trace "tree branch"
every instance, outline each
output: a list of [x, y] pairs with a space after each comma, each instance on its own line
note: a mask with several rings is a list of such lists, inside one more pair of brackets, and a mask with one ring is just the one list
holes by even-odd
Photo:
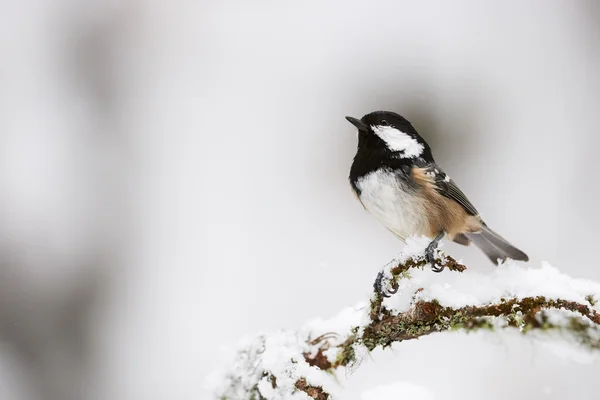
[[[270, 335], [264, 335], [245, 341], [237, 351], [235, 359], [224, 375], [218, 378], [219, 386], [214, 393], [222, 400], [253, 399], [279, 399], [293, 396], [323, 400], [333, 398], [337, 389], [335, 374], [341, 370], [355, 366], [366, 354], [379, 346], [386, 348], [395, 343], [445, 331], [462, 331], [515, 329], [525, 334], [541, 337], [560, 333], [561, 339], [593, 351], [600, 349], [600, 317], [595, 300], [600, 294], [600, 284], [570, 278], [547, 266], [537, 269], [527, 269], [513, 265], [503, 266], [498, 269], [494, 280], [483, 274], [462, 274], [467, 268], [439, 251], [437, 262], [446, 267], [443, 274], [435, 274], [428, 269], [421, 253], [413, 254], [406, 252], [384, 269], [384, 281], [388, 287], [401, 289], [388, 299], [374, 292], [369, 303], [345, 310], [332, 320], [311, 322], [296, 332], [283, 331]], [[453, 276], [455, 285], [435, 282], [443, 275], [447, 278], [439, 282], [446, 282]], [[547, 279], [538, 283], [541, 272]]]

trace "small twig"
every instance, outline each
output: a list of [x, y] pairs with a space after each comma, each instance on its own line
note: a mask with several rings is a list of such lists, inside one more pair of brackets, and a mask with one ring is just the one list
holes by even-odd
[[[544, 296], [508, 297], [492, 304], [476, 305], [455, 308], [441, 305], [436, 299], [422, 300], [417, 296], [423, 289], [418, 287], [413, 294], [413, 300], [407, 311], [401, 312], [385, 309], [383, 296], [375, 291], [370, 301], [369, 322], [353, 329], [344, 336], [330, 331], [313, 339], [306, 339], [306, 350], [302, 354], [309, 367], [332, 373], [338, 369], [349, 366], [357, 361], [356, 348], [360, 345], [369, 352], [379, 346], [385, 348], [396, 342], [414, 339], [434, 333], [452, 330], [460, 330], [469, 331], [481, 329], [495, 330], [502, 329], [518, 329], [525, 334], [534, 331], [560, 331], [568, 333], [581, 344], [591, 349], [600, 349], [600, 315], [593, 307], [595, 303], [593, 296], [585, 297], [589, 305], [563, 299], [551, 299]], [[416, 256], [396, 265], [389, 269], [391, 283], [394, 284], [403, 279], [410, 279], [409, 270], [423, 268], [426, 263], [422, 257]], [[312, 398], [322, 400], [332, 397], [322, 386], [311, 384], [305, 375], [295, 379], [293, 390], [302, 391]], [[442, 255], [436, 262], [445, 267], [445, 271], [462, 273], [467, 268], [450, 257]], [[562, 323], [553, 322], [548, 316], [549, 310], [564, 310], [571, 313]], [[269, 371], [265, 371], [275, 390], [280, 380]], [[247, 398], [264, 398], [255, 384], [256, 394], [248, 393]], [[334, 362], [331, 358], [331, 352], [337, 355]]]

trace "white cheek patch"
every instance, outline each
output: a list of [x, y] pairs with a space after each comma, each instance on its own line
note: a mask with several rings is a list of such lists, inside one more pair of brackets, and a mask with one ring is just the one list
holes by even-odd
[[371, 127], [374, 133], [382, 139], [390, 150], [394, 151], [403, 152], [402, 157], [405, 158], [414, 158], [420, 156], [424, 150], [424, 146], [408, 134], [390, 126], [373, 125]]

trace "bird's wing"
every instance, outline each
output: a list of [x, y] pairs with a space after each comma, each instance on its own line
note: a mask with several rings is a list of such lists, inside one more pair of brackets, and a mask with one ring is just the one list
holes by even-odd
[[426, 168], [427, 168], [429, 176], [434, 179], [436, 188], [441, 195], [454, 200], [458, 203], [471, 215], [478, 215], [479, 213], [463, 192], [458, 187], [455, 183], [440, 167], [435, 164], [428, 164]]
[[479, 214], [476, 209], [466, 196], [458, 187], [453, 180], [450, 179], [449, 181], [442, 181], [442, 183], [438, 185], [438, 189], [441, 194], [456, 201], [465, 208], [466, 211], [475, 216]]

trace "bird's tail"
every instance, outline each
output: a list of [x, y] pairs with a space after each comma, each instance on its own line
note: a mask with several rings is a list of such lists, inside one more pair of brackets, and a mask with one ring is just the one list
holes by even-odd
[[476, 233], [465, 233], [466, 236], [480, 249], [484, 252], [493, 263], [498, 264], [499, 260], [505, 261], [508, 258], [521, 261], [528, 261], [529, 259], [525, 253], [512, 245], [507, 241], [484, 224], [481, 231]]

